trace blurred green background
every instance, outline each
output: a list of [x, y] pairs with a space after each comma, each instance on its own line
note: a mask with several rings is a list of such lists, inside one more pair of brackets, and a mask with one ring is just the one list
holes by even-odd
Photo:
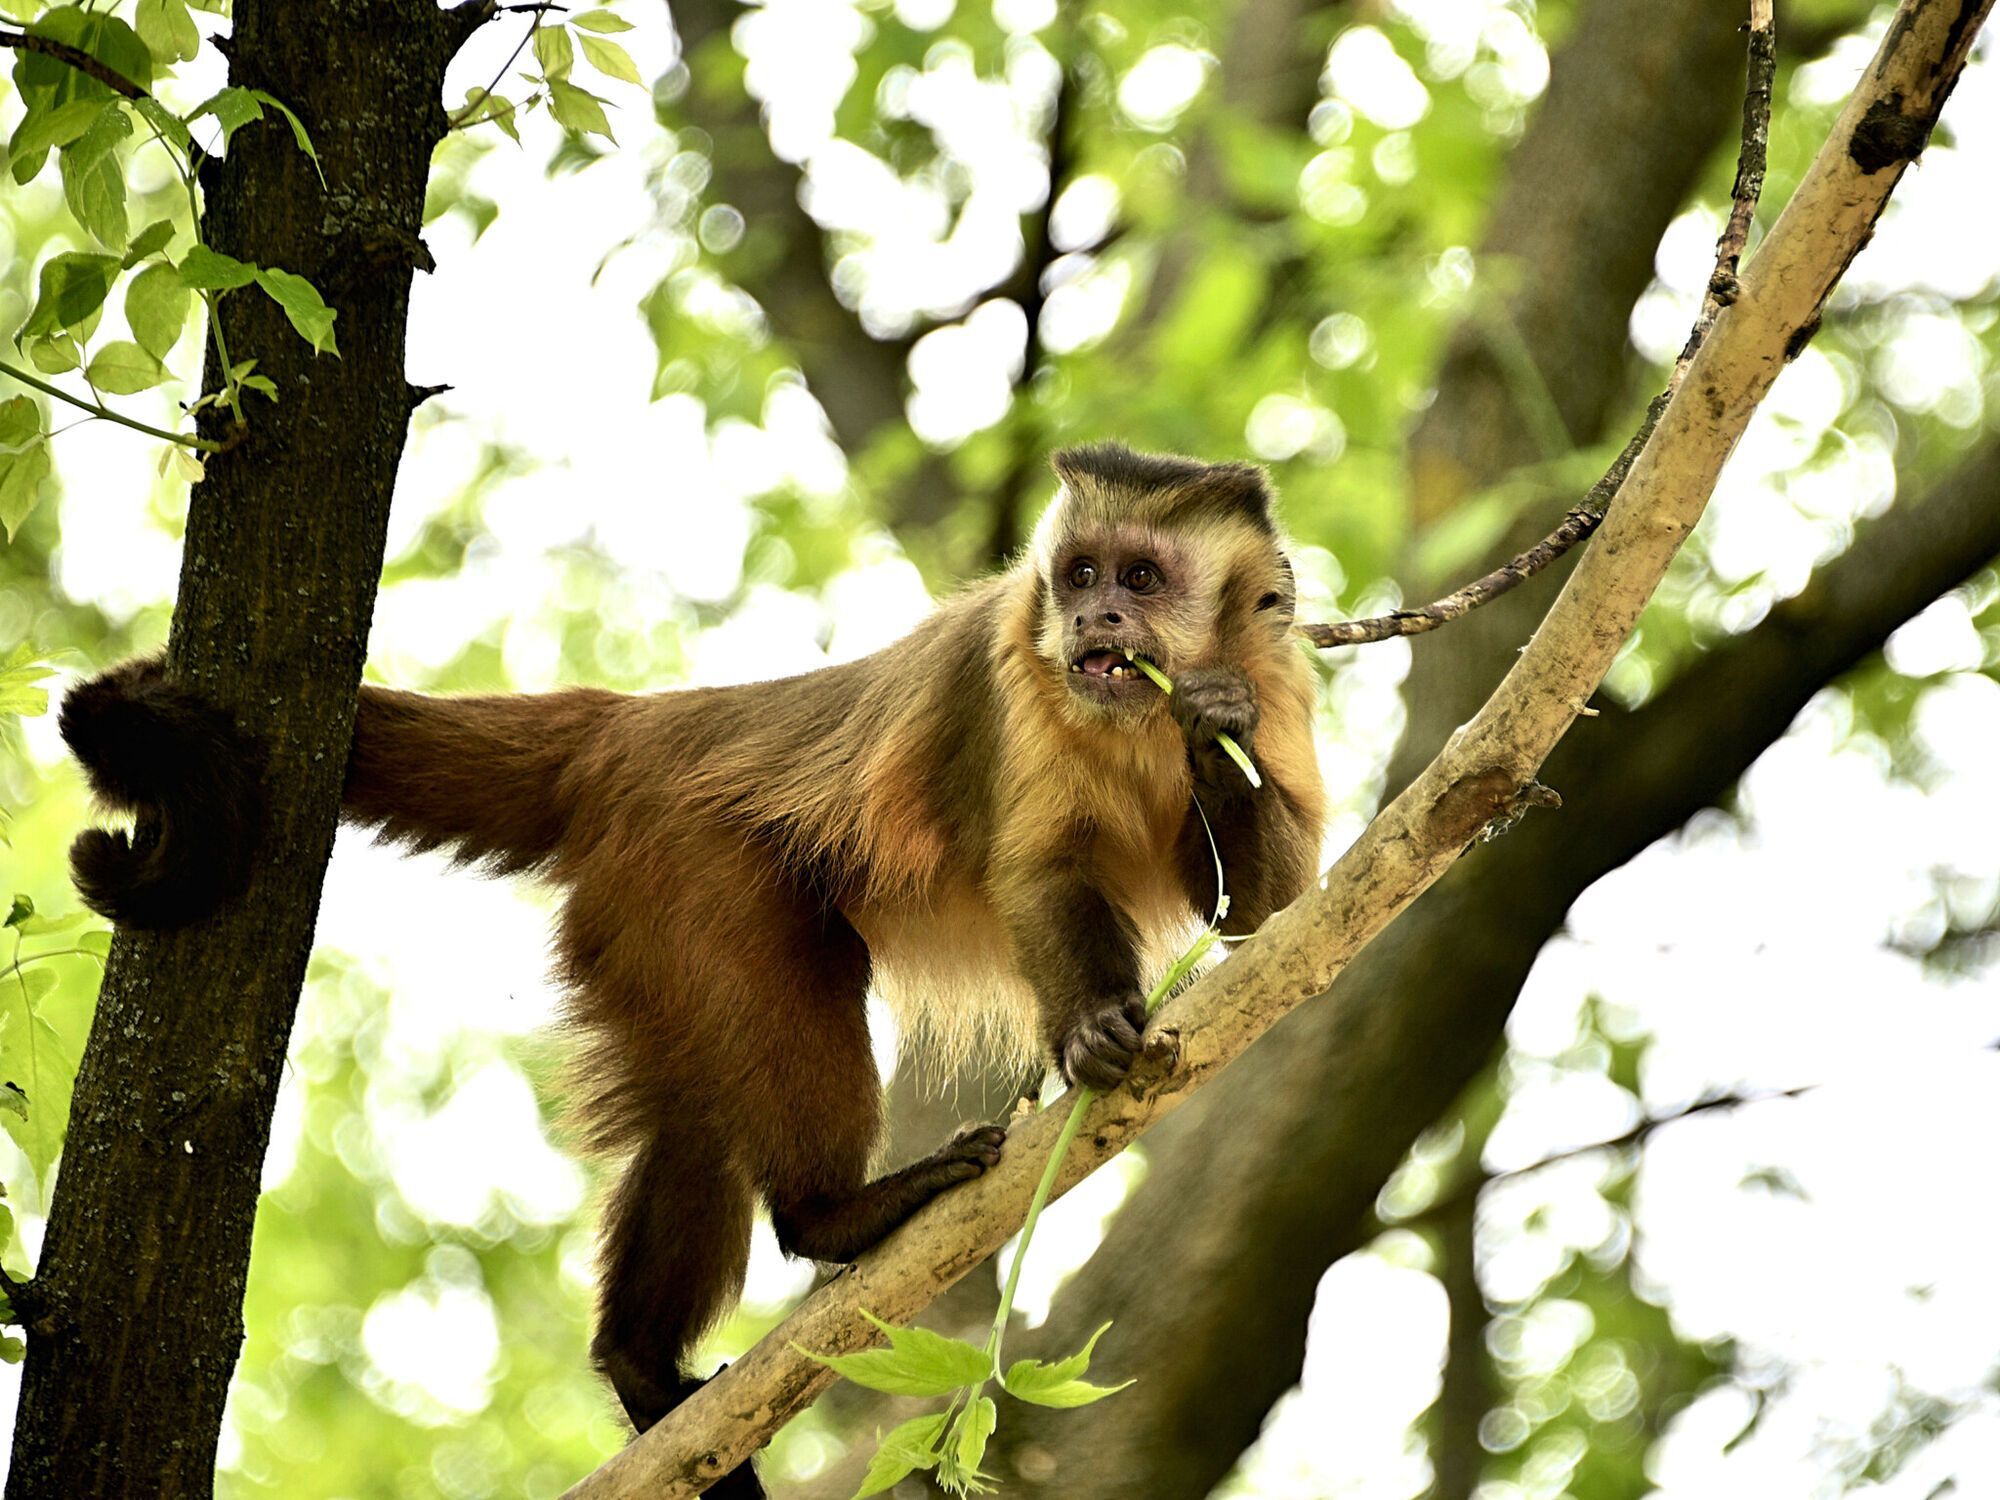
[[[616, 142], [564, 133], [542, 109], [450, 135], [438, 152], [408, 374], [453, 388], [415, 415], [370, 660], [375, 679], [445, 691], [592, 682], [634, 690], [779, 675], [893, 640], [941, 591], [1009, 556], [1050, 491], [1046, 451], [1085, 438], [1270, 465], [1313, 619], [1367, 613], [1450, 586], [1554, 522], [1621, 447], [1683, 338], [1702, 291], [1735, 160], [1740, 12], [1706, 0], [960, 0], [619, 1], [645, 91], [602, 81]], [[1586, 867], [1535, 846], [1417, 941], [1514, 975], [1489, 993], [1463, 1087], [1410, 1123], [1332, 1101], [1301, 1063], [1325, 1038], [1290, 1021], [1243, 1066], [1267, 1114], [1211, 1106], [1052, 1213], [1023, 1300], [1054, 1325], [1118, 1317], [1095, 1368], [1134, 1389], [1046, 1428], [1003, 1414], [1006, 1493], [1076, 1496], [1933, 1496], [2000, 1492], [2000, 1293], [1990, 1269], [2000, 847], [2000, 584], [1978, 542], [1936, 527], [1957, 589], [1940, 600], [1867, 554], [1934, 492], [2000, 493], [1992, 408], [2000, 245], [1983, 220], [2000, 151], [2000, 85], [1989, 41], [1809, 349], [1784, 374], [1581, 736], [1611, 736], [1707, 663], [1760, 653], [1803, 711], [1742, 784], [1695, 758], [1651, 810], [1573, 798], [1550, 841], [1612, 827], [1631, 847]], [[553, 1496], [620, 1445], [624, 1428], [587, 1368], [593, 1186], [561, 1148], [540, 893], [485, 885], [342, 840], [275, 1130], [218, 1488], [227, 1496]], [[56, 438], [54, 480], [0, 555], [0, 649], [78, 677], [165, 638], [188, 488], [140, 434], [89, 423]], [[1545, 580], [1491, 623], [1324, 657], [1321, 730], [1338, 847], [1485, 693], [1551, 593]], [[41, 1029], [0, 993], [0, 1065], [38, 1081], [1, 1154], [17, 1276], [33, 1265], [64, 1086], [88, 1030], [96, 961], [51, 958]], [[1806, 0], [1784, 6], [1764, 223], [1783, 205], [1881, 32], [1886, 8]], [[23, 715], [0, 741], [5, 880], [47, 914], [74, 910], [62, 858], [86, 805], [47, 716]], [[785, 1430], [764, 1469], [777, 1495], [847, 1495], [883, 1409], [841, 1392]], [[19, 326], [41, 261], [75, 233], [48, 178], [0, 193], [0, 326]], [[748, 1346], [811, 1281], [762, 1237], [745, 1307], [714, 1339], [713, 1360]], [[895, 1084], [898, 1150], [1006, 1103], [1005, 1081], [969, 1079], [944, 1100]], [[1365, 1212], [1316, 1220], [1315, 1132], [1372, 1142], [1395, 1172], [1338, 1178]], [[1855, 667], [1814, 653], [1860, 600], [1900, 627]], [[453, 69], [460, 89], [488, 84], [531, 22], [492, 25]], [[201, 343], [190, 333], [168, 362], [182, 382], [126, 403], [156, 422], [193, 388]], [[1711, 693], [1673, 710], [1702, 744], [1749, 716]], [[938, 1314], [973, 1326], [994, 1290], [982, 1270]], [[174, 85], [196, 100], [221, 77], [208, 49]], [[1121, 1266], [1077, 1275], [1109, 1224]]]

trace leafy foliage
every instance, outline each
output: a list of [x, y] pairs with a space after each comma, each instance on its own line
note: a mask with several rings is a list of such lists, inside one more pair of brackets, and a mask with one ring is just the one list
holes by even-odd
[[[652, 217], [631, 230], [647, 278], [635, 292], [661, 412], [693, 409], [719, 453], [795, 400], [813, 400], [838, 451], [830, 483], [760, 474], [739, 585], [715, 598], [647, 598], [612, 544], [590, 535], [548, 549], [540, 609], [470, 626], [423, 667], [433, 685], [492, 690], [518, 681], [520, 640], [545, 639], [553, 675], [636, 688], [685, 676], [702, 631], [769, 597], [812, 599], [859, 558], [907, 552], [937, 585], [985, 565], [1018, 536], [1053, 443], [1115, 435], [1142, 446], [1257, 457], [1273, 466], [1316, 609], [1394, 598], [1386, 579], [1462, 565], [1527, 508], [1554, 505], [1606, 456], [1598, 445], [1552, 453], [1418, 534], [1403, 446], [1452, 339], [1505, 343], [1489, 313], [1518, 269], [1474, 256], [1508, 153], [1539, 87], [1533, 64], [1576, 20], [1574, 3], [1493, 6], [1461, 54], [1427, 31], [1442, 7], [1388, 6], [1359, 18], [1416, 86], [1414, 120], [1374, 119], [1319, 71], [1336, 21], [1314, 17], [1300, 100], [1277, 78], [1235, 77], [1237, 12], [1165, 0], [1111, 0], [1084, 8], [859, 6], [852, 35], [813, 61], [828, 88], [829, 136], [773, 134], [789, 99], [763, 89], [752, 9], [701, 32], [701, 7], [676, 7], [689, 46], [635, 109], [628, 23], [610, 9], [518, 15], [521, 57], [467, 89], [436, 159], [427, 221], [450, 214], [483, 231], [503, 211], [482, 153], [561, 137], [551, 169], [581, 170], [616, 136], [646, 174]], [[554, 1493], [623, 1439], [587, 1369], [587, 1219], [493, 1213], [473, 1225], [436, 1221], [414, 1207], [389, 1159], [398, 1121], [430, 1118], [489, 1043], [465, 1039], [413, 1074], [385, 1019], [392, 1003], [353, 970], [323, 958], [313, 978], [287, 1099], [300, 1110], [296, 1155], [261, 1211], [226, 1493]], [[195, 166], [242, 132], [284, 129], [317, 162], [306, 122], [253, 88], [181, 95], [219, 0], [52, 6], [8, 0], [8, 14], [90, 53], [149, 92], [133, 101], [50, 57], [14, 55], [21, 119], [8, 145], [10, 257], [0, 287], [23, 372], [73, 391], [159, 388], [228, 296], [272, 297], [310, 346], [331, 354], [344, 327], [321, 294], [203, 243]], [[1785, 512], [1820, 557], [1847, 545], [1855, 515], [1827, 502], [1892, 464], [1911, 488], [1955, 463], [1989, 423], [1995, 295], [1855, 288], [1793, 370], [1830, 387], [1825, 422], [1792, 421], [1804, 458], [1757, 504]], [[1509, 1319], [1559, 1315], [1590, 1331], [1557, 1366], [1500, 1360], [1492, 1483], [1565, 1475], [1572, 1494], [1636, 1491], [1659, 1424], [1732, 1361], [1729, 1348], [1688, 1343], [1626, 1253], [1576, 1249], [1530, 1302], [1493, 1310], [1504, 1352]], [[107, 663], [165, 634], [162, 602], [106, 598], [56, 572], [57, 547], [86, 556], [93, 538], [50, 503], [60, 476], [44, 394], [0, 393], [1, 706], [40, 713], [50, 653]], [[62, 1082], [88, 1025], [101, 934], [8, 927], [18, 951], [0, 978], [0, 1115], [23, 1154], [7, 1178], [6, 1263], [25, 1270], [12, 1216], [34, 1216], [61, 1133]], [[416, 426], [463, 449], [466, 473], [398, 503], [422, 508], [384, 585], [418, 591], [483, 567], [496, 545], [490, 520], [544, 455], [461, 414], [420, 412]], [[1688, 550], [1613, 685], [1633, 703], [1797, 588], [1705, 530]], [[1977, 664], [1872, 668], [1831, 695], [1841, 735], [1923, 782], [1925, 702], [1997, 669], [2000, 635], [1991, 588], [1968, 602]], [[447, 1409], [389, 1370], [367, 1333], [370, 1312], [406, 1294], [420, 1304], [490, 1306], [502, 1347], [475, 1404]], [[62, 849], [81, 814], [76, 782], [9, 735], [0, 784], [15, 817], [8, 884], [63, 912]], [[945, 1466], [978, 1484], [998, 1391], [883, 1435], [863, 1493]], [[1332, 668], [1326, 722], [1353, 771], [1347, 810], [1365, 809], [1380, 783], [1367, 733], [1395, 733], [1388, 691], [1344, 663]], [[1939, 960], [1990, 965], [1990, 893], [1939, 875]], [[1769, 202], [1780, 203], [1831, 114], [1787, 69]], [[1037, 364], [1017, 375], [986, 344], [953, 341], [984, 312], [1015, 312], [1039, 290], [1047, 299]], [[999, 371], [1000, 397], [957, 428], [911, 421], [937, 371]], [[1970, 381], [1894, 379], [1911, 328], [1944, 323], [1965, 334]], [[1008, 1364], [1002, 1385], [1017, 1400], [1115, 1391], [1090, 1380], [1078, 1357]], [[270, 350], [230, 350], [220, 386], [187, 404], [254, 420]], [[1192, 93], [1150, 114], [1130, 82], [1167, 52], [1194, 60]], [[1942, 1418], [1913, 1391], [1881, 1433], [1886, 1472]], [[937, 97], [976, 98], [1007, 125], [1004, 153], [957, 132]], [[1035, 260], [1039, 172], [1054, 154], [1057, 243]], [[819, 1413], [796, 1452], [816, 1462], [853, 1435]], [[1636, 412], [1664, 352], [1640, 341], [1623, 398]], [[176, 532], [179, 486], [163, 484], [145, 506], [149, 536]], [[1860, 12], [1812, 0], [1800, 22], [1834, 36]], [[864, 211], [841, 213], [831, 184], [843, 170], [869, 186]], [[1693, 208], [1722, 201], [1730, 163], [1716, 160], [1695, 187]], [[578, 380], [575, 330], [549, 326], [565, 380]], [[1049, 152], [1055, 78], [1063, 79], [1066, 150]], [[1633, 1059], [1614, 1047], [1605, 1074], [1623, 1088]], [[1629, 1186], [1614, 1174], [1603, 1197], [1623, 1217]], [[167, 463], [196, 462], [182, 422]]]
[[[103, 249], [59, 251], [40, 266], [38, 294], [13, 339], [30, 364], [45, 376], [80, 371], [91, 395], [87, 400], [0, 362], [0, 371], [103, 418], [157, 431], [102, 405], [102, 395], [136, 395], [167, 380], [166, 355], [178, 341], [193, 305], [184, 292], [198, 292], [224, 373], [222, 386], [188, 408], [225, 405], [236, 423], [243, 423], [241, 362], [230, 360], [216, 312], [222, 293], [254, 282], [282, 308], [294, 328], [318, 352], [336, 353], [334, 312], [305, 278], [279, 267], [247, 268], [203, 245], [198, 174], [202, 162], [240, 130], [275, 113], [285, 121], [300, 152], [321, 167], [308, 131], [294, 111], [266, 90], [228, 86], [181, 114], [152, 92], [201, 51], [201, 36], [186, 0], [138, 0], [133, 24], [110, 12], [76, 4], [48, 7], [30, 22], [27, 32], [85, 53], [125, 82], [133, 98], [62, 57], [19, 50], [12, 75], [26, 111], [8, 147], [14, 183], [25, 187], [40, 177], [53, 153], [74, 236]], [[0, 518], [11, 535], [36, 505], [52, 466], [40, 422], [31, 438], [10, 438], [0, 461]], [[130, 204], [135, 156], [145, 149], [164, 156], [182, 190], [184, 208], [132, 234]], [[125, 311], [135, 337], [88, 348], [105, 304], [122, 278], [126, 283]], [[163, 434], [176, 444], [197, 448], [214, 445], [189, 434]], [[168, 250], [183, 231], [193, 240], [177, 261]], [[269, 380], [259, 390], [276, 399]]]

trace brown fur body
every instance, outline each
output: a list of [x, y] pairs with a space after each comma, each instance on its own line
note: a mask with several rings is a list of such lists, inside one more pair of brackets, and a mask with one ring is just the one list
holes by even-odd
[[[585, 688], [537, 696], [434, 698], [364, 686], [348, 775], [345, 816], [388, 837], [508, 871], [538, 870], [565, 891], [557, 954], [578, 1044], [579, 1118], [591, 1146], [631, 1158], [607, 1212], [596, 1356], [641, 1428], [694, 1388], [680, 1362], [740, 1287], [756, 1202], [766, 1203], [785, 1248], [817, 1259], [850, 1260], [935, 1193], [998, 1159], [999, 1131], [966, 1133], [917, 1166], [870, 1183], [881, 1101], [864, 1008], [871, 982], [896, 1006], [919, 1051], [1048, 1049], [1072, 1078], [1115, 1083], [1137, 1050], [1135, 998], [1215, 901], [1213, 861], [1194, 801], [1213, 827], [1233, 901], [1226, 929], [1246, 932], [1301, 890], [1316, 868], [1324, 804], [1311, 741], [1311, 669], [1289, 640], [1290, 583], [1257, 471], [1086, 448], [1058, 457], [1066, 489], [1028, 559], [950, 600], [908, 637], [868, 659], [781, 681], [630, 697]], [[1078, 681], [1069, 664], [1105, 640], [1149, 656], [1178, 681], [1171, 702], [1145, 682]], [[1114, 582], [1075, 592], [1084, 553], [1144, 556], [1171, 583], [1141, 598]], [[1248, 743], [1266, 780], [1257, 792], [1214, 749], [1220, 727]]]

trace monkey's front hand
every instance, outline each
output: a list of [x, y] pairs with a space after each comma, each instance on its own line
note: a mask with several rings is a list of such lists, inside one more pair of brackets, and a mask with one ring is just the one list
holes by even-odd
[[1057, 1059], [1065, 1081], [1102, 1092], [1116, 1087], [1125, 1077], [1140, 1053], [1147, 1016], [1144, 998], [1135, 993], [1105, 1006], [1075, 1023], [1061, 1042]]
[[1256, 690], [1249, 676], [1233, 666], [1189, 668], [1178, 677], [1169, 704], [1189, 746], [1196, 774], [1205, 782], [1224, 785], [1229, 777], [1242, 777], [1216, 743], [1218, 734], [1228, 733], [1248, 755], [1251, 750], [1251, 739], [1260, 718]]

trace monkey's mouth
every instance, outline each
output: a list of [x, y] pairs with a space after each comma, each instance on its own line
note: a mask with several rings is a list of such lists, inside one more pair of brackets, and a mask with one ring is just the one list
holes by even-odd
[[[1161, 695], [1132, 659], [1132, 653], [1118, 646], [1093, 645], [1076, 654], [1068, 664], [1067, 680], [1073, 692], [1082, 699], [1102, 707], [1143, 708], [1147, 702]], [[1134, 649], [1157, 661], [1156, 653], [1135, 643]]]
[[1076, 657], [1070, 664], [1069, 672], [1091, 678], [1121, 682], [1142, 677], [1141, 672], [1124, 651], [1113, 648], [1093, 648]]

